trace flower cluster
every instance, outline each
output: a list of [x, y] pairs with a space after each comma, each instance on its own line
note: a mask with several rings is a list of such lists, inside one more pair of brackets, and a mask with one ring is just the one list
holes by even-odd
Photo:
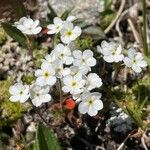
[[18, 29], [23, 33], [29, 35], [35, 35], [39, 33], [41, 33], [39, 32], [43, 29], [39, 26], [39, 20], [35, 20], [35, 21], [30, 18], [25, 17], [21, 17], [19, 21], [14, 23], [14, 24], [17, 28]]
[[[96, 66], [96, 60], [93, 55], [92, 51], [88, 49], [83, 51], [69, 48], [69, 43], [75, 40], [81, 33], [81, 28], [73, 25], [72, 21], [75, 20], [75, 16], [69, 16], [66, 21], [62, 21], [59, 17], [54, 18], [54, 23], [47, 26], [48, 30], [47, 34], [58, 34], [60, 31], [60, 35], [61, 41], [65, 44], [58, 43], [51, 52], [50, 54], [46, 55], [42, 62], [41, 67], [35, 71], [36, 81], [34, 81], [32, 85], [23, 85], [21, 82], [11, 86], [9, 91], [11, 95], [10, 100], [14, 102], [19, 100], [22, 104], [30, 98], [33, 104], [37, 107], [43, 103], [48, 102], [52, 99], [50, 92], [54, 85], [59, 81], [59, 84], [61, 84], [61, 89], [64, 94], [70, 94], [74, 100], [78, 100], [79, 104], [78, 109], [81, 114], [88, 113], [91, 117], [97, 114], [99, 110], [103, 109], [103, 104], [101, 100], [101, 93], [95, 92], [90, 91], [94, 89], [102, 86], [102, 81], [100, 77], [95, 73], [91, 73], [91, 67]], [[29, 30], [33, 30], [38, 28], [39, 21], [33, 21], [32, 19], [22, 17], [19, 22], [15, 23], [16, 27], [22, 31], [23, 33], [28, 34]], [[30, 33], [35, 33], [34, 31], [30, 31]], [[27, 24], [30, 25], [30, 26], [25, 25]]]
[[123, 61], [126, 66], [130, 68], [132, 68], [132, 69], [135, 73], [139, 73], [143, 70], [141, 69], [144, 68], [148, 65], [147, 64], [143, 57], [142, 53], [138, 52], [135, 52], [137, 51], [133, 48], [130, 48], [127, 53], [128, 53], [127, 56], [124, 54], [123, 53], [124, 51], [121, 45], [117, 43], [113, 42], [109, 42], [109, 43], [105, 41], [104, 40], [101, 44], [101, 46], [97, 46], [97, 51], [103, 55], [103, 58], [106, 62], [111, 63], [115, 62], [119, 62]]
[[77, 37], [81, 35], [81, 28], [79, 26], [75, 26], [75, 28], [72, 22], [73, 21], [76, 19], [74, 16], [70, 16], [64, 21], [60, 18], [59, 17], [55, 17], [53, 21], [54, 23], [55, 24], [50, 24], [47, 26], [48, 30], [48, 32], [46, 33], [51, 34], [56, 34], [60, 32], [61, 36], [61, 41], [66, 44], [68, 44], [72, 41], [74, 41]]

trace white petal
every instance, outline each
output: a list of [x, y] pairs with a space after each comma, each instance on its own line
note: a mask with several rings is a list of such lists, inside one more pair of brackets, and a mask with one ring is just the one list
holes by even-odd
[[94, 100], [93, 105], [94, 109], [99, 110], [101, 110], [103, 107], [103, 102], [100, 100]]
[[61, 41], [66, 44], [69, 44], [71, 41], [70, 37], [66, 36], [61, 36]]
[[38, 77], [36, 80], [36, 84], [40, 86], [42, 86], [46, 85], [45, 80], [46, 79], [42, 76]]
[[74, 26], [72, 25], [74, 24], [68, 21], [67, 20], [64, 24], [62, 31], [63, 33], [63, 29], [64, 30], [68, 29], [66, 30], [72, 30]]
[[31, 100], [34, 106], [39, 107], [42, 103], [42, 101], [38, 98], [40, 97], [35, 97], [35, 98]]
[[10, 94], [14, 95], [18, 93], [19, 91], [17, 87], [15, 86], [10, 86], [9, 91]]
[[123, 61], [124, 61], [124, 62], [127, 67], [131, 67], [132, 66], [132, 62], [130, 58], [126, 57], [125, 57]]
[[87, 112], [89, 108], [86, 102], [81, 102], [78, 107], [78, 109], [81, 114], [85, 114]]
[[117, 48], [116, 53], [117, 55], [121, 54], [122, 50], [122, 46], [120, 44]]
[[140, 73], [142, 71], [141, 67], [137, 66], [139, 65], [133, 64], [132, 68], [136, 73]]
[[73, 33], [74, 33], [76, 37], [75, 38], [81, 35], [82, 30], [81, 29], [79, 26], [75, 26], [74, 30], [73, 28]]
[[73, 56], [77, 59], [81, 59], [82, 57], [82, 52], [79, 50], [74, 50], [73, 52]]
[[44, 72], [40, 69], [39, 69], [35, 71], [35, 76], [37, 77], [42, 75], [43, 73]]
[[90, 50], [85, 50], [83, 53], [83, 58], [86, 59], [93, 57], [93, 52]]
[[51, 85], [51, 86], [55, 84], [56, 82], [56, 77], [55, 76], [51, 76], [46, 79], [46, 83], [47, 85]]
[[106, 62], [110, 63], [114, 62], [114, 59], [112, 55], [108, 56], [104, 56], [103, 58]]
[[95, 66], [96, 64], [96, 59], [91, 57], [92, 58], [88, 58], [86, 61], [86, 64], [89, 66]]
[[70, 91], [70, 87], [68, 86], [63, 86], [62, 89], [65, 93], [68, 93]]
[[9, 99], [10, 101], [15, 102], [20, 101], [20, 96], [18, 95], [14, 95], [16, 96], [11, 96]]
[[88, 112], [89, 115], [91, 116], [95, 116], [98, 112], [94, 107], [90, 106]]
[[35, 28], [39, 25], [39, 20], [35, 20], [32, 27]]
[[68, 65], [72, 64], [73, 60], [73, 58], [71, 57], [65, 57], [66, 61], [65, 59], [65, 64]]
[[65, 77], [64, 76], [63, 82], [65, 85], [69, 85], [73, 79], [73, 77], [69, 75]]
[[22, 103], [26, 102], [29, 98], [29, 94], [25, 94], [27, 95], [22, 95], [20, 101]]
[[47, 102], [51, 101], [51, 96], [48, 94], [40, 96], [40, 99], [42, 99], [42, 102]]
[[114, 62], [118, 62], [123, 60], [124, 56], [122, 54], [120, 55], [114, 55]]
[[130, 48], [128, 51], [128, 54], [129, 58], [134, 58], [136, 54], [136, 50], [134, 48]]
[[62, 18], [56, 17], [54, 19], [54, 23], [55, 25], [60, 24], [62, 24], [64, 22], [60, 19]]
[[33, 30], [33, 34], [37, 34], [41, 32], [40, 31], [43, 29], [41, 27], [37, 27], [33, 29], [31, 30]]
[[75, 16], [74, 16], [68, 16], [66, 20], [71, 22], [77, 19], [76, 18]]
[[147, 62], [143, 60], [141, 61], [139, 61], [138, 60], [137, 65], [141, 67], [146, 67], [147, 66]]

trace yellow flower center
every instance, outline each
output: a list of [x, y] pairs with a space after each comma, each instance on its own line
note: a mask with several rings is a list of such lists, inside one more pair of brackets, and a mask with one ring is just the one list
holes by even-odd
[[66, 34], [66, 35], [71, 36], [72, 35], [72, 31], [68, 31]]
[[133, 64], [137, 62], [136, 61], [134, 58], [132, 61]]
[[72, 82], [71, 86], [74, 87], [78, 84], [77, 83], [76, 81], [72, 81]]
[[48, 77], [49, 75], [50, 74], [46, 71], [44, 74], [45, 77]]
[[112, 55], [115, 55], [116, 54], [116, 50], [113, 50], [112, 53]]
[[90, 107], [93, 103], [93, 100], [91, 99], [88, 100], [88, 104]]
[[21, 90], [19, 94], [22, 95], [23, 94], [23, 90], [22, 92]]

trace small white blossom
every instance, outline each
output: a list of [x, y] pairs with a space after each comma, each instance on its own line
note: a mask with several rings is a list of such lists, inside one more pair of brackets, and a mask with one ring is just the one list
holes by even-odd
[[53, 21], [54, 23], [55, 24], [50, 24], [47, 26], [48, 30], [47, 34], [55, 34], [56, 32], [56, 34], [60, 32], [62, 29], [64, 23], [61, 18], [57, 17], [55, 17]]
[[79, 50], [74, 50], [73, 53], [74, 59], [75, 57], [73, 64], [75, 65], [73, 66], [78, 66], [80, 71], [84, 74], [85, 74], [89, 71], [91, 71], [91, 67], [95, 66], [96, 64], [96, 60], [93, 56], [93, 52], [90, 50], [85, 50], [83, 53]]
[[[67, 68], [65, 69], [61, 60], [55, 60], [57, 61], [53, 62], [53, 66], [55, 70], [55, 74], [57, 78], [63, 78], [61, 77], [65, 76], [69, 74]], [[69, 70], [69, 72], [70, 72], [70, 71]]]
[[45, 57], [46, 58], [41, 61], [46, 62], [48, 63], [51, 64], [56, 60], [56, 57], [54, 51], [55, 50], [51, 51], [51, 53], [46, 55]]
[[54, 51], [56, 58], [57, 59], [61, 60], [64, 64], [68, 65], [72, 64], [73, 60], [73, 57], [71, 55], [71, 51], [68, 46], [64, 46], [63, 44], [59, 43], [58, 46], [57, 44], [54, 50]]
[[67, 21], [72, 22], [77, 19], [75, 16], [68, 16], [66, 20]]
[[100, 110], [103, 108], [103, 103], [100, 99], [101, 97], [101, 93], [95, 92], [91, 93], [87, 92], [89, 93], [83, 93], [80, 98], [81, 98], [81, 102], [78, 107], [79, 112], [82, 114], [86, 114], [87, 113], [91, 116], [95, 116], [98, 112]]
[[48, 102], [52, 99], [51, 98], [50, 94], [48, 94], [50, 89], [49, 88], [48, 86], [44, 86], [42, 87], [35, 84], [34, 84], [30, 90], [30, 97], [33, 104], [34, 105], [37, 107], [41, 105], [43, 103]]
[[100, 46], [97, 46], [97, 51], [103, 54], [103, 59], [107, 62], [109, 63], [122, 61], [124, 57], [122, 53], [122, 49], [123, 50], [121, 46], [121, 45], [118, 44], [114, 42], [109, 42], [109, 43], [105, 41], [104, 40], [101, 44], [101, 48]]
[[73, 41], [78, 37], [81, 35], [81, 28], [78, 26], [76, 26], [74, 27], [73, 23], [72, 23], [68, 21], [67, 20], [64, 24], [64, 25], [60, 33], [61, 33], [61, 41], [66, 44], [68, 44], [72, 41]]
[[40, 32], [42, 29], [39, 25], [39, 20], [32, 20], [31, 18], [23, 17], [19, 20], [19, 21], [14, 23], [17, 28], [22, 32], [25, 34], [30, 35], [34, 35], [40, 33]]
[[88, 74], [86, 81], [87, 89], [90, 90], [95, 89], [93, 88], [98, 88], [102, 86], [102, 81], [100, 77], [95, 73], [92, 73]]
[[148, 65], [147, 64], [142, 55], [142, 53], [134, 51], [136, 50], [132, 48], [131, 47], [128, 51], [128, 57], [125, 57], [124, 60], [123, 60], [126, 66], [133, 69], [133, 71], [137, 72], [135, 73], [139, 73], [143, 70], [141, 69], [144, 68]]
[[82, 75], [80, 74], [78, 74], [74, 76], [68, 75], [63, 78], [64, 87], [63, 85], [62, 90], [67, 93], [70, 92], [70, 93], [75, 95], [80, 93], [83, 92], [84, 89], [83, 88], [85, 84], [85, 80], [82, 79]]
[[55, 71], [53, 67], [49, 63], [43, 62], [41, 66], [41, 69], [36, 70], [35, 73], [36, 78], [37, 76], [36, 83], [37, 85], [42, 86], [49, 85], [51, 86], [55, 84], [56, 82]]
[[28, 100], [29, 96], [29, 86], [25, 85], [24, 85], [20, 82], [15, 84], [12, 86], [10, 86], [9, 91], [11, 95], [11, 97], [9, 99], [10, 101], [15, 102], [19, 101], [19, 102], [23, 103]]

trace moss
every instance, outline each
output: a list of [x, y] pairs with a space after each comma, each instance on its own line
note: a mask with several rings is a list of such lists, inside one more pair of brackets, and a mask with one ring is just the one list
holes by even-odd
[[3, 29], [3, 28], [0, 27], [0, 45], [2, 45], [6, 40], [6, 34]]
[[78, 48], [78, 49], [83, 50], [92, 48], [93, 42], [92, 38], [87, 36], [87, 37], [83, 39], [79, 39], [79, 38], [75, 41]]
[[10, 96], [9, 92], [9, 88], [12, 83], [13, 80], [11, 79], [6, 79], [8, 80], [0, 81], [0, 88], [1, 86], [0, 91], [0, 127], [10, 125], [19, 118], [21, 117], [23, 111], [25, 111], [25, 107], [19, 103], [13, 103], [10, 101], [9, 100], [9, 96]]
[[28, 73], [24, 75], [23, 76], [22, 81], [27, 84], [31, 84], [33, 80], [34, 81], [35, 80], [35, 76], [32, 74]]
[[40, 66], [42, 62], [42, 58], [43, 60], [45, 56], [48, 52], [48, 49], [39, 49], [41, 50], [37, 49], [34, 49], [33, 56], [34, 54], [34, 61], [35, 67], [38, 67], [36, 68], [40, 67]]
[[115, 100], [119, 107], [121, 107], [125, 112], [129, 114], [131, 118], [135, 121], [137, 125], [143, 128], [145, 128], [146, 127], [148, 123], [145, 121], [149, 113], [149, 111], [147, 107], [149, 105], [150, 101], [150, 75], [145, 75], [143, 79], [140, 80], [138, 79], [137, 83], [134, 84], [131, 89], [128, 89], [128, 92], [124, 92], [119, 89], [114, 91], [113, 94], [116, 100]]

